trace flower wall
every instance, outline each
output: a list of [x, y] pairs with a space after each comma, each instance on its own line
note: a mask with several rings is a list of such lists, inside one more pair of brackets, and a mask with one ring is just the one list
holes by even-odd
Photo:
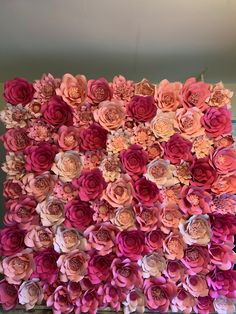
[[86, 76], [66, 74], [61, 78], [55, 78], [49, 73], [32, 84], [23, 78], [16, 78], [5, 83], [4, 88], [5, 109], [0, 113], [0, 118], [6, 127], [6, 132], [1, 136], [6, 152], [6, 160], [2, 166], [6, 179], [3, 189], [6, 211], [4, 217], [4, 226], [0, 232], [1, 272], [4, 278], [0, 283], [0, 302], [5, 310], [11, 310], [18, 304], [24, 305], [27, 310], [43, 302], [56, 313], [96, 313], [98, 309], [109, 308], [115, 311], [123, 310], [125, 314], [136, 312], [143, 313], [146, 308], [155, 312], [180, 311], [187, 313], [234, 313], [233, 299], [236, 293], [235, 254], [233, 250], [234, 235], [236, 231], [235, 211], [236, 201], [236, 152], [232, 135], [231, 115], [229, 110], [232, 94], [221, 82], [213, 85], [189, 77], [184, 83], [163, 80], [156, 85], [144, 79], [138, 84], [119, 75], [109, 82], [104, 78], [86, 80]]

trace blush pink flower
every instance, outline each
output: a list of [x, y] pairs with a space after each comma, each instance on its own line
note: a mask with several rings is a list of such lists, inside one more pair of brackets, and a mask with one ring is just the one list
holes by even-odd
[[112, 96], [112, 89], [111, 87], [105, 78], [101, 77], [95, 80], [88, 80], [88, 98], [93, 104], [97, 104], [107, 100], [111, 100]]
[[98, 284], [102, 282], [103, 281], [108, 281], [111, 276], [111, 265], [113, 257], [111, 254], [103, 256], [101, 255], [93, 255], [90, 259], [88, 263], [88, 277], [92, 284]]
[[138, 264], [141, 268], [142, 272], [142, 277], [144, 278], [157, 277], [155, 278], [160, 277], [166, 267], [166, 261], [162, 253], [157, 251], [158, 252], [149, 253], [148, 255], [144, 255], [138, 262]]
[[8, 311], [15, 308], [17, 304], [18, 300], [18, 285], [10, 284], [4, 279], [0, 281], [0, 303], [4, 311]]
[[37, 119], [32, 119], [27, 130], [27, 134], [29, 138], [37, 142], [49, 141], [52, 137], [53, 129], [53, 127], [50, 123], [50, 126], [47, 122]]
[[163, 249], [165, 256], [168, 260], [173, 260], [177, 259], [178, 260], [183, 258], [184, 254], [184, 250], [186, 247], [186, 245], [184, 241], [182, 236], [178, 233], [171, 233], [164, 239], [163, 244]]
[[142, 285], [142, 278], [140, 270], [136, 262], [131, 261], [129, 258], [115, 258], [112, 262], [111, 266], [112, 276], [111, 284], [116, 287], [116, 286], [130, 290], [134, 288], [134, 287], [138, 287]]
[[0, 230], [0, 255], [3, 256], [10, 256], [20, 252], [25, 248], [24, 239], [25, 235], [25, 231], [13, 226], [14, 227], [6, 227]]
[[129, 231], [125, 231], [119, 232], [117, 236], [116, 235], [117, 252], [117, 256], [124, 256], [129, 258], [132, 260], [138, 260], [142, 254], [144, 249], [144, 235], [141, 231], [137, 230], [133, 230]]
[[163, 234], [160, 229], [156, 229], [145, 233], [145, 251], [150, 252], [152, 252], [158, 250], [162, 248], [164, 235]]
[[212, 189], [211, 187], [212, 192], [219, 195], [225, 193], [227, 193], [236, 194], [236, 172], [233, 172], [235, 173], [224, 175], [219, 175], [213, 184]]
[[15, 128], [11, 129], [8, 129], [5, 134], [0, 137], [0, 138], [3, 142], [4, 146], [7, 151], [16, 152], [20, 152], [24, 151], [27, 147], [29, 147], [31, 143], [31, 139], [27, 136], [27, 133], [25, 128]]
[[3, 196], [7, 199], [14, 199], [18, 198], [23, 194], [25, 194], [25, 192], [23, 189], [24, 187], [21, 181], [15, 180], [10, 179], [10, 180], [5, 181], [3, 185]]
[[199, 81], [197, 82], [196, 78], [192, 77], [188, 79], [187, 79], [183, 86], [180, 94], [180, 98], [183, 105], [187, 108], [196, 107], [200, 109], [201, 111], [205, 111], [207, 109], [208, 105], [207, 106], [207, 101], [210, 95], [210, 85], [205, 83], [206, 82]]
[[135, 312], [140, 313], [144, 313], [145, 307], [145, 297], [142, 292], [141, 290], [137, 289], [130, 291], [127, 296], [125, 301], [123, 302], [124, 308], [123, 307], [124, 314], [129, 314]]
[[228, 89], [225, 88], [222, 82], [219, 82], [211, 86], [210, 89], [211, 93], [210, 98], [208, 104], [211, 107], [221, 107], [226, 106], [229, 108], [231, 103], [231, 99], [233, 96], [233, 92]]
[[127, 110], [128, 116], [132, 117], [135, 120], [139, 122], [146, 122], [151, 120], [155, 117], [157, 109], [156, 104], [155, 106], [154, 98], [151, 96], [139, 96], [135, 95], [128, 104], [127, 106]]
[[136, 220], [138, 224], [141, 231], [148, 231], [155, 230], [156, 228], [159, 224], [159, 214], [160, 210], [158, 206], [147, 207], [140, 205], [142, 206], [137, 206], [135, 207], [136, 215]]
[[121, 302], [125, 300], [126, 294], [126, 290], [118, 287], [116, 287], [108, 283], [107, 283], [103, 286], [99, 286], [98, 291], [99, 292], [97, 292], [102, 301], [103, 305], [104, 306], [108, 306], [112, 308], [113, 310], [117, 312], [118, 311], [121, 309]]
[[194, 305], [193, 309], [196, 313], [201, 314], [208, 314], [212, 313], [214, 309], [213, 306], [212, 298], [210, 296], [207, 296], [203, 297], [199, 297], [195, 300], [198, 302]]
[[93, 288], [89, 288], [88, 290], [84, 292], [83, 296], [76, 301], [77, 308], [75, 310], [75, 314], [79, 314], [82, 312], [88, 313], [91, 314], [96, 314], [98, 309], [101, 304], [100, 296], [98, 294], [97, 289]]
[[34, 279], [29, 281], [24, 281], [19, 288], [18, 295], [20, 304], [25, 305], [25, 307], [27, 311], [32, 309], [34, 308], [36, 304], [41, 304], [41, 303], [43, 299], [43, 291], [39, 281]]
[[48, 227], [55, 225], [59, 225], [65, 220], [64, 209], [64, 203], [60, 200], [51, 196], [42, 202], [37, 204], [36, 211], [40, 217], [42, 225]]
[[160, 223], [161, 221], [161, 225], [160, 229], [166, 234], [168, 234], [172, 231], [177, 231], [180, 221], [181, 220], [183, 216], [181, 212], [174, 206], [172, 207], [163, 207], [160, 212], [159, 217]]
[[227, 270], [221, 270], [216, 267], [217, 268], [213, 269], [210, 273], [208, 273], [206, 278], [209, 289], [209, 293], [211, 297], [215, 299], [216, 298], [220, 296], [224, 296], [232, 299], [236, 297], [236, 271], [231, 269]]
[[235, 214], [236, 212], [236, 196], [232, 194], [227, 193], [223, 193], [223, 194], [215, 196], [213, 200], [212, 209], [212, 211], [222, 215], [231, 214]]
[[207, 264], [208, 266], [209, 260], [209, 256], [207, 248], [199, 246], [189, 246], [185, 251], [184, 256], [181, 260], [182, 264], [185, 266], [185, 270], [187, 274], [194, 275], [200, 273], [204, 273], [202, 274], [208, 273]]
[[229, 147], [225, 147], [227, 148], [222, 147], [217, 149], [211, 154], [210, 159], [212, 165], [216, 170], [218, 174], [223, 175], [229, 174], [233, 173], [236, 169], [236, 149]]
[[180, 311], [184, 313], [188, 314], [192, 312], [192, 309], [196, 302], [195, 303], [195, 298], [187, 291], [182, 287], [180, 285], [177, 290], [177, 294], [173, 299], [171, 304], [171, 308], [173, 312], [176, 312]]
[[70, 300], [66, 287], [59, 285], [55, 290], [52, 295], [49, 296], [46, 302], [47, 306], [48, 307], [52, 307], [53, 311], [55, 314], [66, 313], [70, 313], [73, 311], [74, 307]]
[[126, 80], [122, 75], [118, 75], [113, 78], [112, 86], [113, 92], [113, 98], [120, 100], [126, 101], [126, 102], [130, 101], [134, 93], [134, 86], [133, 81], [129, 80]]
[[233, 244], [234, 240], [234, 236], [236, 233], [236, 219], [234, 215], [230, 214], [223, 214], [225, 215], [219, 214], [215, 214], [210, 216], [210, 221], [212, 233], [211, 241], [221, 244], [225, 243], [230, 245]]
[[183, 281], [184, 275], [184, 268], [181, 262], [177, 260], [167, 260], [167, 262], [165, 270], [164, 269], [163, 273], [170, 281], [175, 283], [179, 281], [179, 280]]
[[54, 137], [58, 144], [60, 148], [64, 151], [73, 150], [73, 149], [77, 149], [79, 145], [79, 129], [72, 126], [61, 125]]
[[60, 79], [54, 78], [52, 74], [48, 73], [49, 74], [43, 74], [40, 80], [35, 80], [34, 87], [35, 91], [35, 95], [34, 96], [39, 102], [43, 103], [49, 100], [52, 96], [56, 95], [56, 88], [58, 88], [60, 84]]
[[183, 287], [194, 297], [196, 298], [199, 297], [204, 297], [208, 296], [209, 291], [207, 283], [205, 276], [198, 274], [196, 275], [186, 275], [183, 283]]
[[59, 88], [56, 89], [56, 94], [62, 97], [65, 102], [72, 107], [77, 107], [84, 103], [85, 100], [87, 95], [87, 83], [86, 78], [84, 75], [80, 75], [72, 76], [73, 75], [66, 73], [62, 78], [62, 80]]
[[35, 225], [36, 226], [31, 226], [29, 230], [27, 230], [24, 241], [26, 246], [36, 251], [40, 251], [52, 247], [54, 234], [49, 228], [41, 226]]
[[232, 249], [230, 246], [221, 244], [221, 245], [215, 243], [211, 243], [209, 246], [209, 250], [210, 262], [217, 267], [222, 270], [228, 270], [232, 268], [236, 262], [236, 254]]
[[55, 185], [53, 190], [53, 194], [54, 194], [56, 198], [60, 199], [64, 202], [66, 203], [66, 202], [70, 201], [78, 196], [78, 190], [72, 184], [72, 182], [64, 182], [60, 180], [58, 180]]
[[171, 83], [167, 80], [165, 79], [160, 82], [158, 87], [156, 87], [155, 92], [155, 99], [159, 108], [163, 111], [176, 111], [180, 104], [179, 94], [183, 85], [179, 82], [175, 82]]

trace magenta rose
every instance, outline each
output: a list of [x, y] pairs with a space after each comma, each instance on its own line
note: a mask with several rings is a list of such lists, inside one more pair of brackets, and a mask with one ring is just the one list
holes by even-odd
[[225, 135], [227, 135], [232, 132], [231, 113], [226, 107], [217, 108], [213, 107], [210, 108], [209, 108], [201, 119], [201, 122], [204, 128], [206, 133], [209, 137], [214, 138]]
[[21, 251], [25, 248], [24, 239], [25, 235], [25, 231], [21, 230], [16, 227], [7, 227], [0, 230], [0, 255], [3, 256], [10, 256], [15, 254]]
[[165, 159], [169, 159], [172, 164], [180, 164], [181, 160], [187, 161], [191, 161], [192, 159], [192, 154], [191, 152], [192, 144], [189, 140], [185, 139], [178, 134], [177, 133], [173, 135], [172, 135], [168, 141], [169, 142], [163, 143], [164, 149]]
[[89, 260], [88, 267], [88, 276], [92, 284], [98, 284], [102, 282], [103, 281], [107, 281], [111, 276], [110, 268], [112, 260], [112, 256], [113, 255], [109, 254], [104, 256], [99, 255], [95, 255]]
[[143, 177], [134, 182], [134, 196], [137, 200], [139, 202], [143, 205], [148, 206], [154, 206], [154, 204], [158, 201], [160, 201], [160, 195], [159, 190], [155, 183], [151, 182], [153, 181], [148, 180], [144, 177]]
[[207, 102], [208, 97], [209, 99], [210, 93], [210, 86], [204, 82], [200, 81], [198, 82], [197, 83], [196, 78], [192, 77], [188, 79], [187, 79], [182, 88], [182, 90], [180, 94], [180, 98], [182, 101], [183, 105], [187, 108], [196, 107], [200, 109], [201, 111], [205, 111], [208, 107]]
[[149, 253], [157, 250], [161, 249], [163, 245], [163, 240], [164, 236], [160, 229], [156, 229], [145, 233], [145, 252]]
[[3, 141], [5, 149], [8, 151], [17, 152], [21, 152], [27, 148], [31, 143], [31, 139], [27, 136], [27, 133], [25, 129], [21, 128], [13, 128], [15, 129], [10, 129], [6, 131], [6, 132], [2, 137], [1, 135], [1, 140]]
[[107, 134], [109, 133], [99, 125], [97, 123], [93, 123], [87, 128], [83, 128], [80, 133], [80, 144], [82, 149], [86, 151], [86, 150], [90, 150], [93, 151], [101, 149], [106, 148]]
[[146, 172], [146, 165], [148, 162], [148, 156], [147, 152], [144, 151], [141, 146], [135, 144], [130, 146], [127, 150], [123, 150], [120, 154], [120, 157], [123, 169], [129, 174], [132, 175], [140, 175]]
[[32, 278], [38, 278], [45, 282], [45, 283], [52, 284], [57, 280], [58, 276], [59, 269], [57, 265], [57, 260], [59, 256], [58, 252], [57, 254], [53, 249], [46, 249], [42, 251], [38, 251], [35, 255], [34, 260], [36, 266], [35, 269], [34, 273], [32, 274]]
[[73, 180], [73, 185], [77, 188], [79, 192], [79, 196], [82, 201], [89, 201], [94, 200], [100, 197], [103, 191], [106, 187], [106, 183], [102, 175], [102, 172], [97, 168], [96, 168], [89, 171], [83, 171], [80, 176], [80, 177]]
[[138, 260], [141, 256], [143, 252], [144, 248], [144, 233], [138, 230], [133, 230], [129, 231], [120, 231], [116, 237], [117, 251], [117, 256], [124, 256], [129, 258], [132, 260]]
[[207, 279], [207, 283], [210, 291], [209, 292], [210, 296], [215, 299], [219, 296], [224, 296], [228, 298], [236, 298], [236, 271], [232, 270], [233, 269], [222, 271], [224, 270], [219, 270], [217, 267], [209, 273], [206, 278]]
[[204, 297], [199, 297], [195, 300], [198, 302], [194, 305], [193, 310], [196, 312], [194, 313], [205, 314], [213, 313], [214, 311], [213, 303], [211, 298], [210, 296], [206, 296]]
[[112, 96], [112, 90], [109, 84], [105, 78], [101, 77], [99, 79], [95, 80], [89, 80], [88, 83], [88, 98], [95, 104], [97, 104], [103, 101], [107, 100], [111, 100]]
[[8, 199], [10, 198], [13, 199], [19, 198], [23, 193], [22, 189], [22, 185], [21, 181], [13, 180], [11, 179], [4, 182], [3, 193], [4, 197]]
[[49, 124], [53, 126], [58, 128], [63, 125], [69, 126], [73, 124], [73, 116], [71, 107], [65, 102], [63, 100], [60, 96], [53, 96], [48, 102], [44, 103], [41, 109], [42, 115], [44, 120]]
[[212, 241], [220, 244], [221, 243], [228, 243], [231, 245], [234, 241], [234, 235], [236, 235], [236, 219], [235, 215], [229, 214], [221, 215], [223, 214], [215, 214], [210, 216], [210, 220], [212, 235], [211, 239]]
[[127, 107], [127, 112], [130, 117], [139, 122], [146, 122], [151, 120], [155, 117], [157, 109], [154, 99], [152, 96], [139, 96], [135, 95], [128, 104]]
[[205, 158], [195, 159], [190, 167], [191, 179], [191, 185], [201, 187], [205, 189], [210, 189], [217, 177], [217, 174], [215, 170], [209, 163], [209, 159], [210, 158], [206, 157]]
[[0, 304], [1, 304], [4, 311], [8, 311], [12, 309], [14, 309], [18, 302], [18, 286], [13, 284], [9, 284], [5, 279], [1, 281], [0, 282]]
[[34, 94], [35, 91], [33, 85], [26, 80], [26, 79], [22, 78], [18, 77], [20, 78], [14, 78], [16, 79], [6, 81], [4, 85], [4, 91], [3, 95], [6, 101], [12, 105], [22, 104], [23, 106], [27, 104], [32, 101]]
[[46, 142], [42, 142], [42, 143], [30, 147], [25, 150], [26, 156], [26, 163], [25, 167], [27, 171], [32, 172], [41, 173], [50, 170], [53, 164], [55, 156], [57, 152], [57, 146], [55, 145], [50, 145], [50, 144]]
[[90, 206], [89, 202], [84, 202], [78, 199], [74, 199], [66, 203], [65, 208], [65, 212], [66, 218], [63, 224], [67, 227], [73, 227], [79, 229], [80, 231], [84, 231], [87, 227], [93, 224], [93, 216], [94, 212]]

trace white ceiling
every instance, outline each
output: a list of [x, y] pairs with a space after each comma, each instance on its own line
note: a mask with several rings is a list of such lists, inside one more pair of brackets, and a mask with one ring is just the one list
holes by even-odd
[[137, 80], [144, 76], [152, 80], [159, 80], [165, 77], [171, 80], [177, 79], [182, 80], [191, 75], [199, 75], [202, 70], [207, 69], [206, 80], [217, 80], [222, 79], [226, 82], [236, 82], [236, 0], [199, 0], [195, 1], [187, 0], [0, 0], [0, 82], [16, 76], [25, 76], [30, 79], [38, 78], [43, 72], [51, 72], [57, 75], [67, 72], [78, 73], [83, 73], [91, 77], [104, 75], [110, 79], [114, 75], [120, 73]]

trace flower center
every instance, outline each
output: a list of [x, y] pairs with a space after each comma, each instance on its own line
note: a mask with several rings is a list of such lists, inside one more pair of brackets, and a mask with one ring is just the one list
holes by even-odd
[[70, 259], [69, 262], [69, 266], [71, 270], [75, 271], [79, 271], [82, 267], [82, 265], [83, 265], [81, 261], [78, 257], [74, 257]]
[[26, 218], [30, 217], [30, 210], [28, 208], [20, 207], [17, 212], [17, 216], [21, 218]]
[[188, 101], [192, 104], [196, 106], [198, 104], [199, 98], [199, 94], [197, 93], [193, 93], [188, 97]]
[[110, 236], [107, 230], [99, 230], [96, 235], [96, 238], [100, 241], [101, 241], [105, 242], [110, 240]]
[[187, 255], [187, 257], [190, 261], [194, 261], [198, 259], [199, 255], [199, 252], [196, 250], [191, 250], [193, 251], [188, 251], [186, 255]]
[[124, 192], [124, 188], [120, 186], [117, 186], [114, 190], [115, 194], [119, 196], [122, 196]]
[[192, 193], [189, 197], [189, 199], [192, 205], [196, 206], [199, 205], [199, 197], [197, 195], [193, 194]]
[[126, 278], [130, 276], [131, 272], [130, 268], [126, 267], [122, 267], [119, 271], [119, 274], [122, 276]]
[[151, 292], [151, 293], [154, 300], [159, 300], [163, 298], [163, 292], [159, 287], [156, 286], [152, 287]]
[[70, 98], [71, 97], [72, 99], [76, 99], [79, 98], [81, 93], [80, 92], [80, 88], [76, 87], [70, 87], [68, 93]]
[[51, 204], [48, 206], [48, 210], [51, 215], [57, 215], [61, 212], [61, 208], [59, 204], [57, 204], [53, 203], [55, 204]]

